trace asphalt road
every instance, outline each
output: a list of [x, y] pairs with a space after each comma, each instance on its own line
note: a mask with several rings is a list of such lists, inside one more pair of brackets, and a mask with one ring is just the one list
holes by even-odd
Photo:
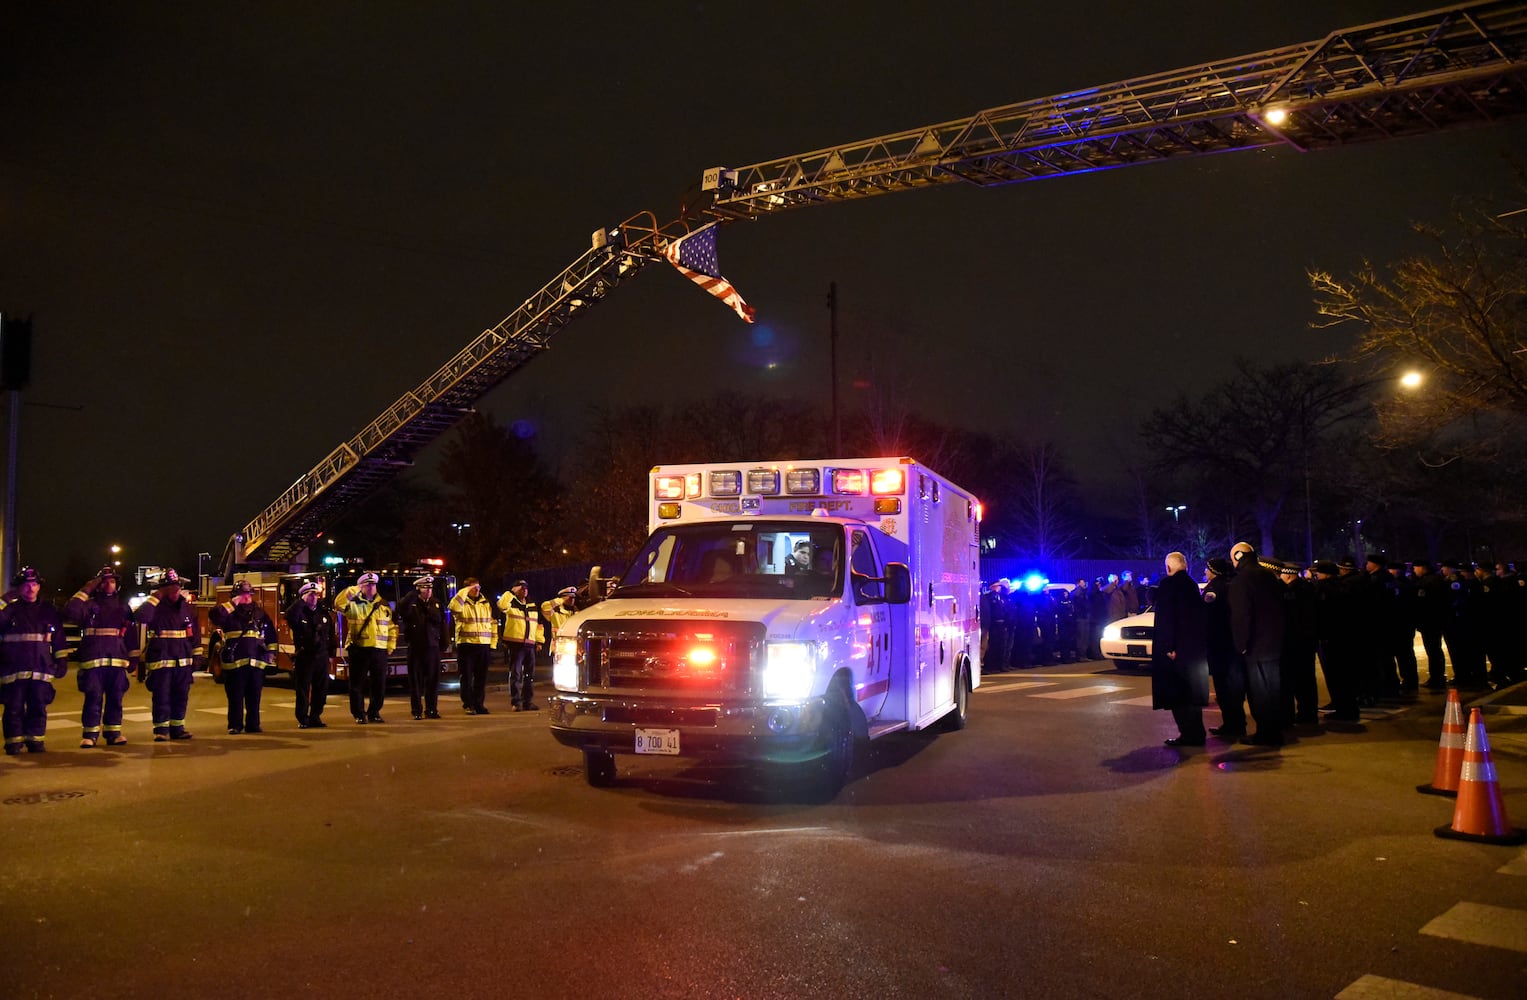
[[[354, 726], [341, 701], [323, 731], [295, 729], [289, 688], [266, 688], [264, 736], [224, 736], [222, 689], [201, 677], [193, 690], [191, 743], [151, 744], [144, 687], [132, 688], [126, 748], [77, 750], [79, 697], [71, 676], [60, 684], [47, 753], [1, 760], [3, 998], [219, 997], [1227, 997], [1436, 996], [1413, 987], [1502, 1000], [1521, 997], [1527, 966], [1527, 849], [1437, 839], [1453, 802], [1415, 792], [1432, 775], [1443, 703], [1436, 695], [1300, 739], [1281, 751], [1219, 745], [1180, 753], [1162, 746], [1170, 716], [1149, 710], [1149, 680], [1093, 662], [991, 677], [973, 699], [971, 725], [961, 733], [899, 734], [868, 747], [853, 782], [830, 803], [772, 775], [623, 756], [616, 788], [587, 787], [578, 755], [551, 740], [542, 713], [510, 713], [502, 686], [490, 693], [491, 716], [465, 717], [447, 693], [443, 721], [410, 721], [405, 699], [390, 698], [386, 725]], [[1486, 721], [1509, 814], [1527, 826], [1527, 716], [1493, 713]]]

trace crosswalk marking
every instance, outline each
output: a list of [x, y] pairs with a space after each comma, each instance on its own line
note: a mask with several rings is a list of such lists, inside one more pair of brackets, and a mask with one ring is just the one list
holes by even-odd
[[1498, 870], [1498, 873], [1510, 875], [1527, 876], [1527, 852], [1522, 852], [1505, 865]]
[[1149, 695], [1134, 698], [1121, 700], [1112, 703], [1116, 704], [1143, 707], [1153, 707], [1153, 697]]
[[1038, 687], [1054, 687], [1054, 682], [1037, 681], [999, 682], [985, 681], [981, 689], [983, 693], [1002, 693]]
[[1364, 975], [1336, 995], [1336, 1000], [1477, 1000], [1471, 996], [1374, 975]]
[[1050, 692], [1037, 693], [1032, 697], [1062, 700], [1079, 698], [1112, 693], [1123, 689], [1122, 687], [1113, 685], [1095, 685]]
[[1467, 902], [1460, 902], [1421, 928], [1421, 933], [1472, 943], [1527, 953], [1527, 911]]

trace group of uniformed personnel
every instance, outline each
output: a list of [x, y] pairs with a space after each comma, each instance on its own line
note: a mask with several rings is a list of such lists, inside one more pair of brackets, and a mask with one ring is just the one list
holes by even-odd
[[[80, 748], [123, 745], [123, 700], [134, 675], [150, 689], [154, 742], [191, 740], [186, 718], [193, 675], [207, 664], [207, 651], [192, 601], [182, 594], [182, 580], [173, 568], [166, 570], [151, 596], [132, 611], [113, 566], [106, 566], [71, 597], [62, 613], [40, 596], [44, 580], [32, 566], [21, 569], [0, 601], [0, 697], [6, 754], [46, 752], [47, 711], [71, 655], [64, 625], [79, 629], [76, 679], [83, 696]], [[455, 634], [447, 638], [442, 606], [431, 598], [435, 579], [423, 575], [395, 610], [377, 593], [378, 574], [367, 572], [325, 604], [321, 583], [307, 582], [283, 615], [292, 630], [297, 727], [321, 728], [336, 637], [349, 668], [351, 713], [357, 724], [382, 723], [388, 656], [396, 647], [400, 622], [408, 640], [411, 705], [414, 719], [437, 719], [441, 656], [454, 638], [461, 667], [463, 708], [469, 714], [488, 714], [484, 691], [489, 654], [499, 641], [499, 621], [476, 579], [468, 578], [450, 603]], [[247, 580], [233, 584], [229, 598], [208, 612], [209, 623], [223, 639], [212, 666], [227, 694], [229, 735], [262, 733], [260, 706], [266, 669], [275, 666], [276, 630]], [[523, 579], [501, 597], [502, 635], [511, 669], [511, 701], [516, 711], [537, 708], [532, 699], [536, 647], [576, 610], [576, 588], [567, 587], [539, 606], [530, 603]], [[344, 635], [336, 635], [336, 615], [342, 616]]]

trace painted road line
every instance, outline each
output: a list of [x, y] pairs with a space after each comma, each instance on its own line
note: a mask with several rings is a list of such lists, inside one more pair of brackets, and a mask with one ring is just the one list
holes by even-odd
[[1038, 693], [1032, 697], [1062, 700], [1089, 697], [1116, 692], [1126, 688], [1113, 685], [1096, 685], [1069, 689], [1059, 691]]
[[981, 693], [1005, 693], [1025, 689], [1029, 689], [1037, 687], [1054, 687], [1053, 682], [1035, 681], [1028, 681], [1004, 683], [987, 681], [983, 679], [983, 683], [979, 689]]
[[1335, 995], [1337, 1000], [1478, 1000], [1471, 996], [1374, 975], [1365, 975]]
[[1148, 695], [1140, 697], [1122, 700], [1114, 702], [1114, 704], [1145, 707], [1149, 708], [1153, 706], [1153, 697]]
[[1527, 910], [1523, 910], [1465, 902], [1460, 902], [1421, 928], [1421, 933], [1465, 942], [1527, 953]]
[[1524, 851], [1498, 870], [1497, 873], [1510, 875], [1527, 876], [1527, 851]]

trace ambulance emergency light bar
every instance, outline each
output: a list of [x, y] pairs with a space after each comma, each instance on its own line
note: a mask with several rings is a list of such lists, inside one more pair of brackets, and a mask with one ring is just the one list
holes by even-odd
[[[849, 495], [898, 496], [904, 494], [906, 482], [903, 470], [899, 468], [869, 470], [826, 468], [831, 495]], [[771, 496], [781, 494], [782, 483], [779, 469], [752, 469], [744, 473], [740, 470], [713, 470], [708, 473], [709, 497], [736, 497], [744, 494]], [[707, 494], [701, 491], [705, 480], [699, 472], [654, 477], [654, 500], [697, 499]], [[823, 470], [816, 468], [792, 468], [784, 471], [783, 492], [789, 495], [822, 495]]]

